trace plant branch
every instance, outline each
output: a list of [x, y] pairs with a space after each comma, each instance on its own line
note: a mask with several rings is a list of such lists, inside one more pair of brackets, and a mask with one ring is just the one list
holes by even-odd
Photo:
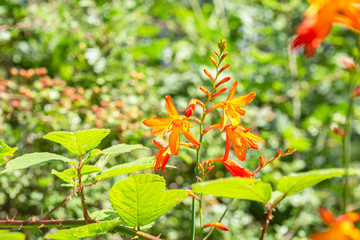
[[266, 230], [270, 221], [273, 217], [272, 212], [277, 204], [279, 204], [287, 195], [287, 193], [286, 193], [279, 199], [272, 204], [268, 204], [266, 205], [268, 209], [267, 216], [262, 230], [262, 234], [260, 238], [260, 240], [263, 240], [265, 236]]
[[84, 186], [82, 184], [82, 177], [81, 173], [82, 165], [82, 158], [80, 155], [79, 160], [79, 164], [77, 169], [78, 175], [79, 191], [80, 189], [81, 200], [83, 211], [84, 218], [87, 223], [94, 222], [96, 221], [92, 219], [91, 219], [88, 213], [85, 201], [84, 192]]

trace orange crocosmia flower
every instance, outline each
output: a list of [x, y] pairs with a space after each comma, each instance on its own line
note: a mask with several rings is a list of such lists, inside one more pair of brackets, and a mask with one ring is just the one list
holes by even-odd
[[258, 149], [258, 145], [254, 142], [263, 142], [264, 140], [260, 137], [254, 134], [249, 132], [251, 128], [247, 128], [241, 125], [237, 126], [234, 126], [230, 124], [229, 124], [224, 127], [226, 134], [226, 143], [224, 160], [228, 158], [229, 152], [231, 147], [231, 143], [232, 143], [235, 154], [239, 160], [244, 161], [246, 158], [246, 148], [249, 148]]
[[360, 214], [355, 212], [344, 214], [336, 218], [332, 214], [330, 211], [325, 208], [320, 208], [319, 212], [322, 219], [324, 223], [330, 227], [329, 229], [323, 232], [317, 233], [311, 236], [309, 240], [360, 240], [360, 230], [355, 227], [354, 222], [360, 221]]
[[309, 0], [311, 5], [304, 14], [306, 18], [298, 27], [296, 30], [296, 37], [292, 45], [292, 49], [304, 46], [306, 55], [310, 57], [314, 54], [317, 47], [319, 47], [324, 38], [330, 33], [333, 24], [336, 23], [340, 24], [355, 31], [360, 31], [360, 9], [358, 5], [360, 0]]
[[222, 162], [223, 164], [226, 168], [234, 177], [249, 178], [253, 178], [253, 176], [254, 174], [245, 168], [244, 168], [235, 161], [229, 158], [228, 158], [224, 160], [224, 157], [219, 157], [214, 159], [213, 159], [203, 162], [202, 165], [203, 165], [209, 162], [213, 163], [214, 162]]
[[163, 145], [159, 144], [156, 140], [153, 140], [153, 144], [157, 147], [159, 148], [159, 150], [154, 158], [155, 162], [154, 170], [156, 171], [160, 169], [161, 167], [161, 172], [164, 172], [165, 170], [166, 165], [171, 155], [171, 151], [170, 150], [169, 145], [161, 146]]
[[228, 97], [227, 98], [225, 102], [223, 102], [216, 104], [207, 110], [206, 113], [208, 113], [214, 109], [218, 108], [222, 108], [223, 110], [221, 125], [220, 126], [219, 131], [223, 130], [227, 122], [227, 116], [229, 117], [231, 122], [234, 126], [238, 125], [242, 122], [241, 121], [240, 117], [243, 117], [245, 115], [246, 111], [243, 109], [241, 107], [246, 105], [250, 103], [254, 98], [256, 94], [255, 92], [250, 93], [246, 95], [237, 97], [233, 99], [230, 99], [234, 96], [238, 82], [236, 80], [233, 84]]
[[223, 224], [217, 222], [213, 222], [213, 223], [204, 224], [202, 227], [204, 228], [209, 227], [213, 227], [224, 231], [228, 231], [228, 227]]
[[189, 141], [196, 146], [201, 146], [200, 142], [193, 136], [189, 129], [193, 127], [193, 124], [185, 120], [190, 119], [195, 120], [191, 117], [188, 118], [183, 115], [179, 115], [176, 109], [170, 96], [168, 94], [165, 98], [166, 103], [165, 108], [167, 112], [170, 117], [162, 118], [154, 118], [146, 120], [142, 123], [147, 126], [151, 128], [154, 134], [159, 135], [165, 134], [170, 132], [169, 141], [170, 150], [172, 155], [178, 155], [180, 143], [180, 133], [182, 132]]

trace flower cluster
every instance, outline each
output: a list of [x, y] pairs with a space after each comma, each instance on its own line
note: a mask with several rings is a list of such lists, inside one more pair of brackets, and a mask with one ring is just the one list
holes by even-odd
[[344, 214], [338, 217], [334, 217], [332, 213], [328, 209], [324, 208], [320, 208], [319, 212], [323, 222], [331, 228], [323, 232], [317, 233], [311, 236], [308, 240], [356, 240], [360, 239], [360, 230], [355, 227], [354, 223], [360, 221], [360, 214], [353, 212]]
[[[179, 115], [170, 96], [165, 96], [165, 108], [169, 117], [148, 119], [143, 122], [146, 126], [151, 128], [153, 133], [158, 136], [168, 134], [169, 136], [169, 143], [165, 145], [161, 145], [158, 141], [153, 140], [153, 144], [159, 149], [155, 157], [155, 171], [161, 169], [162, 173], [171, 155], [178, 155], [180, 146], [184, 146], [199, 150], [203, 137], [209, 130], [217, 128], [220, 132], [224, 130], [226, 134], [225, 151], [224, 156], [212, 159], [198, 164], [198, 165], [204, 176], [215, 167], [211, 164], [217, 162], [221, 162], [233, 176], [240, 177], [252, 178], [256, 172], [252, 172], [240, 166], [236, 161], [229, 158], [229, 153], [232, 147], [237, 158], [243, 162], [246, 158], [246, 150], [250, 148], [258, 149], [257, 143], [263, 142], [262, 138], [250, 132], [251, 129], [241, 125], [241, 118], [245, 116], [246, 112], [243, 107], [251, 102], [254, 98], [256, 94], [253, 92], [242, 96], [234, 97], [238, 83], [235, 80], [227, 98], [224, 102], [219, 102], [208, 108], [209, 103], [219, 95], [228, 89], [219, 87], [229, 81], [231, 77], [226, 77], [217, 82], [219, 75], [231, 65], [227, 63], [220, 67], [222, 62], [229, 53], [225, 51], [226, 43], [223, 39], [218, 43], [219, 52], [215, 51], [217, 60], [210, 56], [210, 60], [216, 68], [216, 76], [212, 75], [209, 70], [204, 69], [204, 73], [211, 81], [213, 87], [211, 91], [203, 86], [199, 89], [206, 94], [207, 100], [204, 102], [197, 99], [191, 99], [185, 111], [184, 115]], [[201, 130], [205, 117], [214, 110], [219, 108], [222, 109], [222, 118], [221, 122], [212, 125], [201, 131], [199, 140], [193, 135], [189, 129], [194, 127], [193, 122], [199, 124]], [[202, 115], [200, 119], [192, 116], [197, 105], [202, 107]], [[289, 149], [281, 155], [279, 154], [270, 160], [278, 159], [282, 156], [292, 154], [294, 150]], [[265, 161], [260, 156], [260, 165], [258, 170], [265, 166], [271, 160]], [[181, 132], [189, 142], [182, 142], [181, 140]]]
[[358, 32], [360, 31], [360, 6], [359, 8], [360, 0], [309, 0], [311, 5], [305, 13], [305, 20], [296, 28], [296, 37], [292, 45], [293, 50], [294, 49], [305, 45], [305, 54], [310, 57], [314, 55], [315, 51], [330, 32], [333, 24], [340, 24], [348, 28]]

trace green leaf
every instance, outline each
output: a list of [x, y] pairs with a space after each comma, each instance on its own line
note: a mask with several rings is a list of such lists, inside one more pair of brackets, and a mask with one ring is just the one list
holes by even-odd
[[153, 157], [145, 157], [147, 158], [142, 158], [135, 161], [129, 163], [121, 164], [115, 166], [105, 171], [95, 178], [98, 180], [101, 180], [115, 176], [137, 172], [148, 168], [152, 168], [154, 165]]
[[147, 149], [147, 148], [143, 146], [138, 144], [139, 145], [133, 145], [121, 144], [117, 144], [119, 145], [115, 145], [103, 150], [102, 151], [103, 154], [108, 155], [114, 155], [114, 156], [128, 152], [138, 149], [144, 148]]
[[[278, 181], [277, 186], [277, 190], [283, 193], [287, 193], [287, 196], [295, 194], [307, 188], [327, 179], [335, 177], [339, 177], [345, 175], [345, 169], [324, 169], [322, 170], [315, 170], [303, 173], [295, 174], [293, 176], [289, 176], [283, 177]], [[348, 174], [351, 175], [359, 173], [359, 170], [349, 169]]]
[[99, 167], [94, 166], [90, 165], [86, 165], [81, 168], [81, 173], [82, 175], [86, 175], [94, 173], [101, 172], [101, 168]]
[[270, 200], [271, 196], [272, 189], [270, 184], [261, 182], [260, 180], [251, 179], [243, 178], [225, 178], [221, 179], [193, 184], [191, 189], [195, 192], [205, 194], [209, 194], [220, 197], [224, 197], [244, 199], [262, 202], [262, 203], [266, 203]]
[[4, 158], [8, 156], [13, 156], [13, 153], [19, 148], [13, 147], [15, 148], [12, 148], [7, 145], [6, 145], [4, 141], [0, 139], [0, 165], [1, 165], [7, 161]]
[[281, 198], [281, 197], [285, 194], [279, 191], [273, 191], [271, 195], [271, 198], [268, 203], [271, 204], [272, 204]]
[[98, 221], [116, 220], [121, 221], [121, 219], [120, 217], [115, 211], [111, 210], [99, 210], [101, 211], [96, 211], [90, 214], [90, 217], [95, 220]]
[[83, 155], [88, 151], [98, 146], [103, 138], [105, 138], [111, 131], [107, 129], [89, 129], [91, 130], [86, 130], [74, 132], [53, 132], [46, 135], [42, 138], [61, 144], [71, 152], [78, 155]]
[[119, 182], [112, 187], [109, 194], [109, 199], [114, 209], [128, 226], [141, 226], [149, 224], [167, 212], [179, 202], [186, 198], [187, 194], [187, 190], [169, 190], [165, 191], [165, 182], [164, 178], [158, 175], [146, 174], [141, 174], [137, 175], [132, 175], [128, 178]]
[[72, 161], [72, 160], [63, 156], [51, 153], [43, 152], [45, 153], [36, 153], [26, 154], [22, 156], [16, 158], [10, 161], [6, 164], [6, 167], [0, 174], [15, 170], [23, 169], [39, 164], [52, 161], [59, 161], [68, 162]]
[[77, 179], [77, 172], [75, 168], [71, 168], [69, 169], [62, 171], [64, 172], [59, 172], [53, 169], [50, 173], [55, 175], [64, 181], [68, 183], [70, 183], [74, 184], [76, 179]]
[[66, 239], [72, 240], [73, 239], [82, 238], [99, 235], [101, 234], [105, 234], [105, 233], [121, 223], [121, 221], [104, 221], [106, 222], [96, 223], [90, 224], [79, 227], [69, 229], [65, 230], [60, 230], [55, 233], [46, 236], [43, 238], [59, 239], [68, 240]]
[[5, 240], [5, 239], [18, 240], [25, 240], [25, 234], [24, 234], [20, 232], [11, 232], [8, 230], [0, 230], [0, 239], [4, 239]]

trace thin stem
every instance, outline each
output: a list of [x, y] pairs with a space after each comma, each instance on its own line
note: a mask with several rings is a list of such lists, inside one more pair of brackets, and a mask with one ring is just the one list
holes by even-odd
[[76, 189], [61, 202], [56, 206], [48, 213], [43, 217], [43, 220], [45, 220], [56, 210], [61, 206], [75, 194], [76, 194], [76, 193], [78, 189]]
[[[20, 229], [21, 228], [32, 228], [53, 227], [77, 227], [82, 226], [88, 224], [88, 222], [84, 220], [60, 220], [62, 219], [56, 220], [38, 220], [32, 219], [34, 220], [29, 220], [25, 221], [21, 220], [0, 220], [0, 228], [11, 228], [15, 227]], [[123, 234], [128, 235], [133, 237], [138, 236], [139, 239], [144, 239], [159, 240], [164, 239], [159, 237], [153, 236], [143, 232], [135, 230], [135, 229], [122, 226], [115, 226], [114, 230]], [[101, 223], [101, 221], [93, 221], [96, 223]]]
[[283, 196], [272, 204], [268, 204], [266, 205], [268, 209], [267, 216], [262, 230], [262, 234], [260, 238], [260, 240], [263, 240], [265, 236], [266, 230], [270, 221], [273, 217], [272, 212], [276, 205], [280, 203], [287, 195], [288, 194], [284, 194]]
[[84, 186], [82, 184], [82, 177], [81, 173], [82, 165], [82, 156], [80, 156], [79, 159], [79, 164], [77, 169], [78, 175], [79, 191], [80, 189], [81, 200], [83, 211], [84, 218], [86, 222], [96, 222], [93, 219], [92, 220], [88, 214], [88, 213], [85, 201], [84, 192]]
[[[343, 192], [343, 213], [346, 213], [346, 208], [348, 203], [349, 193], [349, 181], [348, 170], [351, 163], [351, 134], [352, 128], [353, 106], [354, 100], [353, 93], [356, 85], [356, 81], [357, 69], [359, 67], [360, 57], [360, 53], [358, 53], [355, 64], [355, 68], [351, 71], [349, 87], [349, 93], [348, 106], [345, 123], [345, 134], [343, 138], [343, 156], [342, 167], [345, 168], [345, 174], [343, 178], [343, 185], [344, 183]], [[359, 50], [360, 48], [360, 36], [359, 38]]]
[[[227, 206], [225, 210], [218, 221], [220, 223], [225, 216], [228, 211], [229, 210], [231, 205], [234, 200], [235, 199], [231, 199], [227, 205]], [[205, 236], [203, 240], [205, 240], [209, 238], [212, 233], [215, 229], [216, 228], [212, 228], [209, 233]]]

